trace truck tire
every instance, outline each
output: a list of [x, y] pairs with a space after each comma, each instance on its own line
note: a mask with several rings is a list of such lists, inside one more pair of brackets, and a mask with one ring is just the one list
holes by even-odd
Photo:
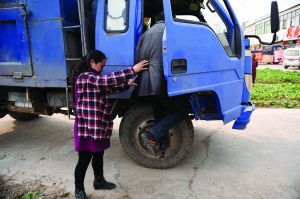
[[150, 104], [142, 103], [137, 103], [128, 110], [127, 110], [122, 119], [120, 124], [119, 135], [120, 141], [123, 148], [129, 157], [135, 162], [143, 166], [148, 168], [159, 169], [164, 169], [172, 167], [176, 165], [182, 161], [188, 154], [192, 146], [194, 138], [194, 131], [192, 122], [190, 118], [186, 117], [184, 120], [169, 131], [170, 141], [170, 147], [166, 150], [165, 157], [163, 161], [159, 159], [159, 146], [156, 146], [157, 156], [153, 156], [148, 152], [146, 147], [143, 142], [140, 135], [144, 132], [150, 129], [154, 124], [154, 119], [152, 107]]
[[18, 112], [9, 112], [9, 115], [13, 118], [19, 121], [28, 121], [33, 119], [37, 117], [39, 115], [37, 114], [24, 113]]
[[10, 113], [9, 112], [8, 109], [4, 108], [6, 109], [1, 109], [0, 107], [0, 118], [2, 118], [6, 116], [6, 114]]

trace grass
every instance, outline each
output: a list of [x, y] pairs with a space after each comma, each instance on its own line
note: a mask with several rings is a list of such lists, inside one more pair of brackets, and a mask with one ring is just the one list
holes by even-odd
[[30, 193], [25, 195], [20, 198], [23, 199], [38, 199], [38, 197], [41, 192], [40, 188], [39, 191], [38, 189], [35, 193], [31, 193], [30, 191]]
[[299, 84], [300, 82], [300, 73], [296, 71], [285, 71], [287, 72], [278, 69], [274, 70], [267, 68], [265, 69], [257, 70], [257, 72], [256, 83], [261, 84], [273, 84], [290, 83]]
[[253, 90], [251, 96], [251, 101], [258, 107], [274, 107], [295, 108], [300, 108], [300, 73], [295, 71], [290, 73], [289, 71], [285, 72], [280, 70], [274, 70], [266, 68], [267, 69], [257, 70], [256, 84], [253, 85]]

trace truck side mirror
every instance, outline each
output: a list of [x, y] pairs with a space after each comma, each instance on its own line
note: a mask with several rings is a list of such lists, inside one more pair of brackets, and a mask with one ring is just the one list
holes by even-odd
[[270, 21], [271, 20], [270, 24], [271, 22], [271, 32], [273, 33], [277, 33], [275, 32], [279, 31], [279, 17], [278, 6], [277, 1], [272, 1], [271, 4], [271, 12], [270, 19], [271, 17]]

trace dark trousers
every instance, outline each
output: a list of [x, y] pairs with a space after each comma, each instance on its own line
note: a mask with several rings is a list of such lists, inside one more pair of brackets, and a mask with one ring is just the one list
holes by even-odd
[[255, 84], [255, 78], [252, 78], [252, 83]]
[[103, 176], [103, 159], [104, 151], [102, 152], [96, 153], [88, 151], [83, 151], [85, 152], [78, 152], [78, 157], [79, 155], [77, 166], [76, 164], [75, 173], [75, 184], [80, 184], [84, 182], [85, 175], [92, 158], [92, 167], [94, 171], [94, 175], [97, 176]]
[[179, 123], [187, 116], [187, 112], [185, 108], [183, 99], [180, 97], [169, 97], [155, 96], [151, 96], [150, 98], [154, 113], [155, 126], [153, 127], [149, 130], [157, 142], [162, 143], [166, 143], [170, 142], [168, 131], [178, 124]]

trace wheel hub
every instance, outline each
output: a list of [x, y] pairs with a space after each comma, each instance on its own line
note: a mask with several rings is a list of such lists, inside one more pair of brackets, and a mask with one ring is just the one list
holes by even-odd
[[[150, 130], [154, 125], [154, 123], [153, 116], [147, 116], [149, 117], [142, 118], [135, 123], [132, 133], [133, 134], [132, 137], [134, 140], [132, 140], [136, 149], [143, 155], [152, 158], [158, 158], [158, 156], [154, 156], [149, 153], [146, 146], [143, 141], [141, 137], [141, 134], [145, 132]], [[169, 156], [175, 149], [177, 145], [178, 138], [177, 133], [174, 129], [169, 130], [170, 144], [165, 153], [165, 157]], [[155, 148], [157, 153], [160, 154], [159, 145], [159, 143], [158, 143]]]

